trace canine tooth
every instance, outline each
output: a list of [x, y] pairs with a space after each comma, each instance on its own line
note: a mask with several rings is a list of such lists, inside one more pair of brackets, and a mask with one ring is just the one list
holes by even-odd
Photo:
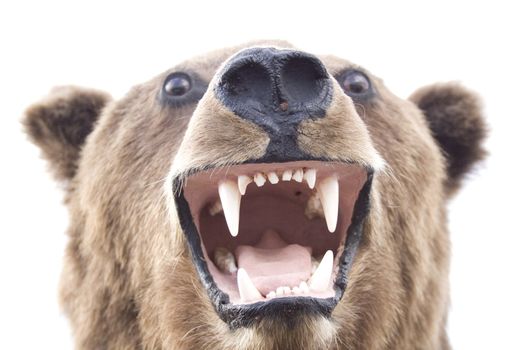
[[238, 188], [237, 184], [229, 180], [220, 183], [218, 190], [226, 221], [228, 227], [231, 235], [235, 237], [238, 233], [239, 223], [239, 216], [241, 199], [241, 195]]
[[241, 299], [241, 301], [246, 302], [262, 299], [263, 298], [259, 291], [254, 285], [244, 268], [239, 268], [237, 274], [237, 283]]
[[214, 216], [218, 214], [223, 211], [223, 209], [220, 201], [218, 199], [214, 204], [209, 207], [209, 214], [212, 216]]
[[299, 286], [299, 287], [303, 293], [308, 293], [310, 290], [307, 283], [303, 281], [302, 281]]
[[316, 177], [316, 169], [307, 169], [304, 173], [304, 179], [305, 179], [307, 183], [309, 188], [312, 189], [315, 187]]
[[233, 273], [238, 270], [237, 268], [233, 254], [225, 248], [220, 247], [215, 250], [214, 255], [214, 261], [216, 265], [222, 272]]
[[311, 273], [313, 274], [316, 270], [319, 265], [319, 261], [317, 261], [312, 255], [311, 260], [311, 268], [312, 266]]
[[267, 300], [268, 299], [270, 299], [275, 297], [276, 296], [276, 292], [274, 291], [272, 291], [270, 292], [266, 295]]
[[335, 176], [331, 176], [331, 177], [324, 179], [318, 186], [321, 201], [328, 230], [331, 232], [335, 231], [337, 224], [338, 215], [339, 197], [339, 187], [337, 178]]
[[284, 181], [290, 181], [292, 178], [293, 173], [292, 170], [286, 170], [283, 172], [282, 179]]
[[327, 250], [317, 269], [311, 277], [309, 285], [310, 290], [317, 292], [322, 292], [327, 290], [329, 286], [331, 279], [333, 267], [333, 253], [331, 250]]
[[295, 181], [301, 183], [303, 179], [303, 169], [299, 169], [295, 171], [292, 177]]
[[266, 181], [266, 179], [262, 173], [256, 173], [254, 177], [254, 181], [258, 187], [259, 187], [263, 186]]
[[267, 174], [268, 179], [271, 184], [277, 184], [279, 181], [279, 179], [276, 173], [275, 172], [271, 172]]
[[242, 195], [244, 195], [246, 193], [246, 189], [249, 184], [253, 181], [251, 177], [245, 175], [242, 175], [238, 176], [238, 187], [241, 194]]

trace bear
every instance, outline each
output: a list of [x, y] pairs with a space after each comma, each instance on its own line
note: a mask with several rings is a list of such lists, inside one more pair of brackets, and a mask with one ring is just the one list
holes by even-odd
[[307, 53], [284, 41], [258, 41], [222, 49], [190, 59], [131, 89], [120, 101], [105, 92], [73, 86], [54, 88], [47, 97], [28, 108], [22, 122], [31, 141], [39, 146], [54, 178], [64, 184], [65, 202], [71, 218], [60, 286], [60, 301], [73, 329], [77, 349], [450, 349], [446, 328], [449, 299], [448, 281], [450, 242], [447, 226], [447, 202], [455, 195], [469, 173], [487, 154], [482, 145], [488, 131], [478, 96], [457, 83], [440, 83], [420, 88], [405, 100], [389, 91], [382, 80], [360, 66], [339, 57]]

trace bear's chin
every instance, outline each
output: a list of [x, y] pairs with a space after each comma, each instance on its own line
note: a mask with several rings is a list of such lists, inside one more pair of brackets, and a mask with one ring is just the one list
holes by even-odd
[[346, 289], [348, 273], [362, 236], [363, 224], [369, 210], [369, 197], [373, 174], [371, 169], [358, 164], [321, 160], [294, 160], [283, 162], [248, 162], [231, 166], [186, 171], [183, 176], [177, 176], [173, 182], [173, 192], [180, 222], [190, 248], [194, 265], [218, 315], [233, 328], [246, 327], [266, 319], [291, 326], [305, 317], [329, 317]]

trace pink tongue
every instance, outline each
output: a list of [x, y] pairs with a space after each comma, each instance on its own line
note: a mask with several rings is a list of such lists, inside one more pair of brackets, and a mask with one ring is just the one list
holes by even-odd
[[237, 263], [239, 268], [244, 268], [254, 284], [263, 296], [275, 290], [279, 287], [287, 286], [291, 288], [298, 285], [303, 281], [307, 281], [311, 274], [311, 247], [306, 247], [296, 244], [288, 245], [275, 230], [266, 230], [258, 243], [253, 246], [242, 245], [237, 247], [235, 251]]

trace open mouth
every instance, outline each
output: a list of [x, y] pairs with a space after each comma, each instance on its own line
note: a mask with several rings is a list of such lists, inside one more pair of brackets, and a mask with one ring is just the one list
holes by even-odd
[[342, 296], [347, 282], [347, 275], [360, 240], [363, 223], [368, 211], [372, 171], [360, 165], [349, 163], [318, 161], [295, 161], [283, 163], [250, 163], [195, 172], [184, 178], [174, 180], [174, 195], [182, 228], [187, 238], [197, 270], [220, 317], [232, 326], [245, 326], [266, 315], [275, 316], [284, 309], [311, 312], [328, 316]]

